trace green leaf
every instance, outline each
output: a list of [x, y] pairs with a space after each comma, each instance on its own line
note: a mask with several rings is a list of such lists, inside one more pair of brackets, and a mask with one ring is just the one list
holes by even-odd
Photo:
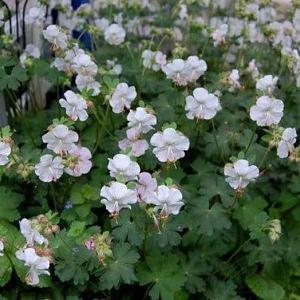
[[12, 266], [9, 260], [6, 256], [7, 255], [2, 255], [4, 256], [0, 256], [0, 287], [3, 287], [10, 279], [12, 271]]
[[179, 261], [178, 256], [174, 255], [162, 255], [155, 253], [146, 258], [146, 263], [141, 264], [138, 268], [137, 274], [140, 284], [143, 285], [151, 284], [152, 286], [149, 291], [149, 295], [153, 300], [157, 300], [161, 297], [162, 300], [173, 300], [176, 292], [180, 291], [184, 284], [186, 280], [185, 275], [182, 269], [179, 265]]
[[73, 223], [72, 221], [70, 228], [68, 232], [68, 236], [72, 237], [76, 237], [80, 236], [83, 232], [85, 228], [86, 223], [84, 222], [78, 221], [74, 221]]
[[117, 221], [113, 221], [114, 225], [114, 228], [112, 232], [112, 235], [120, 241], [123, 242], [127, 239], [129, 243], [135, 246], [139, 246], [142, 244], [143, 238], [143, 232], [141, 232], [138, 228], [135, 221], [131, 217], [131, 211], [129, 210], [122, 210], [120, 214], [119, 218]]
[[195, 222], [199, 229], [200, 233], [210, 236], [214, 233], [214, 231], [225, 229], [229, 229], [231, 227], [231, 223], [227, 215], [225, 210], [220, 203], [215, 203], [211, 208], [209, 205], [209, 200], [204, 198], [193, 199], [193, 207], [191, 210], [191, 221]]
[[205, 178], [201, 183], [201, 187], [199, 191], [201, 198], [205, 199], [206, 200], [210, 200], [214, 197], [218, 196], [221, 200], [223, 204], [225, 207], [229, 207], [233, 205], [235, 200], [234, 197], [234, 193], [233, 191], [225, 181], [223, 177], [214, 175], [215, 176], [210, 176]]
[[281, 285], [280, 285], [271, 279], [266, 277], [262, 275], [254, 275], [246, 278], [246, 282], [248, 286], [256, 296], [257, 296], [261, 299], [266, 300], [279, 300], [284, 299], [285, 295], [285, 292]]
[[261, 197], [257, 197], [253, 199], [248, 200], [250, 201], [244, 200], [246, 201], [242, 200], [239, 207], [235, 209], [234, 214], [233, 212], [233, 217], [240, 222], [241, 226], [245, 229], [249, 229], [249, 226], [253, 224], [258, 214], [262, 213], [263, 209], [267, 206], [267, 202], [262, 198]]
[[210, 283], [210, 289], [207, 293], [208, 299], [213, 300], [240, 300], [244, 299], [240, 297], [237, 294], [236, 290], [236, 286], [233, 281], [229, 280], [225, 281], [217, 280], [213, 278]]
[[134, 264], [139, 260], [139, 255], [128, 243], [122, 244], [120, 243], [114, 246], [113, 253], [113, 259], [107, 266], [105, 270], [103, 275], [101, 276], [102, 288], [106, 289], [110, 289], [114, 287], [117, 288], [121, 282], [129, 284], [137, 280], [134, 271]]
[[2, 219], [10, 221], [14, 221], [20, 218], [20, 215], [17, 209], [17, 208], [23, 200], [23, 196], [20, 194], [14, 192], [7, 187], [1, 186], [0, 187], [0, 220]]

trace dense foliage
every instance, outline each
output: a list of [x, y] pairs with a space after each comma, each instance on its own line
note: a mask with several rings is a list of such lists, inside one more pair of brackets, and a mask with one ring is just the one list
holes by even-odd
[[[40, 48], [29, 44], [23, 52], [13, 37], [3, 31], [1, 36], [0, 87], [8, 108], [9, 126], [1, 128], [0, 141], [0, 299], [149, 299], [176, 300], [193, 299], [230, 300], [235, 299], [300, 300], [300, 178], [300, 151], [296, 142], [300, 109], [300, 59], [297, 51], [300, 39], [300, 11], [296, 2], [283, 5], [281, 1], [151, 1], [92, 1], [72, 11], [69, 1], [44, 1], [29, 10], [25, 22], [41, 29], [44, 40]], [[37, 91], [40, 80], [47, 80], [50, 86], [43, 109]], [[50, 24], [52, 20], [42, 17], [47, 5], [58, 12], [58, 26]], [[71, 33], [73, 29], [80, 33], [77, 40]], [[89, 32], [88, 40], [81, 40]]]

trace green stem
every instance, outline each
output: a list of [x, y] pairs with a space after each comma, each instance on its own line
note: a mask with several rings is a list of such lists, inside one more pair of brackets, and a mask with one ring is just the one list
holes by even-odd
[[259, 168], [260, 170], [263, 165], [270, 151], [270, 147], [268, 147], [265, 152], [261, 161], [260, 166], [259, 164]]
[[218, 142], [215, 126], [213, 118], [212, 120], [213, 134], [214, 138], [218, 153], [219, 157], [221, 157], [221, 158], [225, 164], [225, 161], [223, 155], [223, 154], [220, 147], [219, 148], [219, 144]]
[[240, 246], [226, 261], [226, 263], [228, 263], [242, 250], [246, 243], [247, 243], [252, 239], [250, 238], [249, 238], [241, 245]]
[[109, 117], [110, 107], [108, 103], [107, 106], [104, 118], [102, 123], [100, 120], [99, 120], [101, 127], [97, 135], [95, 147], [94, 145], [93, 155], [96, 152], [99, 146], [101, 140], [103, 136], [105, 131], [107, 131], [107, 127], [106, 129], [108, 119]]
[[245, 153], [246, 155], [249, 149], [252, 144], [253, 140], [255, 136], [255, 131], [254, 129], [250, 139], [249, 143], [245, 151]]

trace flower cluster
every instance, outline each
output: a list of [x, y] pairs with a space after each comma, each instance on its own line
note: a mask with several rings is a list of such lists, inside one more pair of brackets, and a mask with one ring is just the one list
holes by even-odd
[[87, 240], [84, 242], [86, 248], [95, 252], [100, 262], [104, 265], [105, 265], [105, 259], [112, 256], [111, 244], [112, 240], [110, 236], [108, 231], [106, 231], [101, 234], [96, 234], [92, 236]]
[[196, 82], [207, 70], [207, 65], [204, 60], [200, 59], [196, 56], [189, 56], [186, 60], [180, 59], [175, 59], [162, 67], [162, 71], [166, 74], [167, 78], [172, 79], [177, 85], [181, 86], [185, 86], [190, 83]]
[[162, 69], [166, 64], [167, 62], [166, 57], [165, 53], [164, 55], [161, 51], [153, 51], [149, 49], [147, 49], [142, 52], [143, 66], [148, 69], [152, 69], [154, 71], [158, 71]]
[[91, 154], [88, 148], [74, 144], [77, 143], [79, 138], [77, 132], [70, 130], [66, 125], [60, 124], [51, 128], [49, 132], [42, 137], [44, 143], [47, 143], [47, 148], [53, 151], [58, 156], [54, 156], [50, 154], [46, 154], [41, 157], [39, 162], [35, 167], [35, 172], [41, 181], [46, 182], [57, 181], [63, 174], [64, 171], [69, 175], [77, 177], [88, 173], [92, 167], [91, 158]]
[[47, 236], [54, 232], [59, 232], [59, 226], [51, 222], [46, 215], [40, 215], [30, 220], [24, 218], [20, 222], [20, 228], [21, 234], [26, 238], [26, 244], [20, 249], [16, 251], [16, 257], [23, 262], [26, 267], [28, 267], [28, 272], [26, 276], [26, 282], [30, 285], [38, 285], [40, 281], [39, 275], [50, 275], [50, 272], [48, 270], [53, 259], [52, 256], [52, 252], [49, 246], [48, 240], [45, 236]]
[[157, 122], [157, 120], [151, 109], [141, 107], [137, 107], [136, 110], [131, 110], [127, 116], [128, 124], [128, 128], [126, 132], [126, 138], [119, 142], [119, 148], [122, 150], [130, 149], [132, 156], [138, 157], [145, 154], [145, 152], [149, 147], [148, 141], [142, 137], [146, 134], [153, 129]]

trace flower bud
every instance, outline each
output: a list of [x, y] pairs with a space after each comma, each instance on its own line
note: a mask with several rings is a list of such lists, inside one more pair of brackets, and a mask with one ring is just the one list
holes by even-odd
[[269, 229], [268, 235], [270, 240], [272, 244], [276, 241], [279, 240], [281, 233], [281, 224], [279, 219], [274, 219], [270, 221], [269, 220], [268, 227], [268, 231]]

